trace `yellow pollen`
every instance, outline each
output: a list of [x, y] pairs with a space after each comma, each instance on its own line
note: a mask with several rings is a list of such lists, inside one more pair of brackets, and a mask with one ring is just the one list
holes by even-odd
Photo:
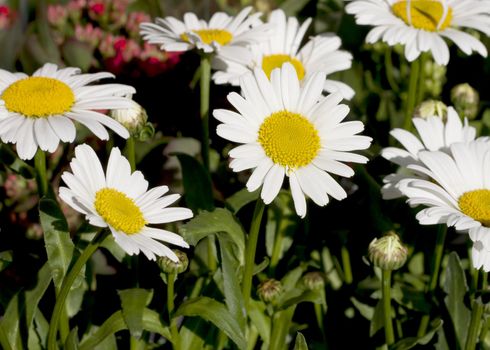
[[68, 112], [75, 102], [75, 96], [71, 88], [63, 82], [57, 79], [45, 77], [30, 77], [16, 81], [5, 89], [1, 96], [8, 111], [18, 113], [30, 118], [43, 118]]
[[[204, 43], [209, 45], [213, 42], [217, 42], [221, 45], [226, 45], [233, 39], [233, 35], [229, 31], [220, 29], [203, 29], [199, 30], [191, 30], [199, 36]], [[189, 42], [188, 34], [184, 33], [180, 35], [182, 40]]]
[[318, 153], [321, 147], [319, 135], [313, 124], [306, 118], [300, 114], [283, 110], [272, 114], [265, 119], [260, 127], [258, 134], [258, 140], [267, 155], [275, 163], [293, 169], [305, 166], [311, 163]]
[[262, 63], [262, 68], [270, 80], [271, 72], [276, 68], [281, 68], [284, 63], [291, 63], [295, 69], [298, 76], [299, 80], [303, 79], [305, 75], [305, 70], [303, 64], [298, 60], [288, 55], [280, 54], [275, 54], [271, 55], [263, 56]]
[[[448, 7], [446, 15], [445, 13], [443, 4], [438, 0], [411, 0], [409, 6], [409, 11], [407, 8], [407, 0], [403, 0], [397, 2], [392, 5], [392, 10], [395, 15], [403, 20], [408, 25], [410, 25], [416, 28], [434, 32], [435, 31], [443, 30], [451, 24], [452, 18], [452, 8]], [[438, 26], [442, 19], [442, 23]]]
[[490, 227], [490, 190], [484, 189], [465, 192], [458, 200], [459, 207], [464, 214], [480, 222], [483, 226]]
[[146, 222], [140, 209], [134, 202], [134, 201], [123, 193], [113, 188], [102, 188], [96, 193], [94, 206], [98, 214], [111, 226], [116, 230], [129, 234], [139, 233], [146, 223]]

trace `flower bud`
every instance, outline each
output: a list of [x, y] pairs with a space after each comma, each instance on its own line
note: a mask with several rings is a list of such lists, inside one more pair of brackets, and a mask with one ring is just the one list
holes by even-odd
[[440, 117], [444, 122], [447, 117], [447, 106], [443, 102], [436, 100], [428, 100], [423, 102], [417, 107], [415, 111], [414, 116], [420, 118], [427, 119], [434, 116]]
[[170, 274], [170, 273], [175, 274], [179, 274], [183, 272], [187, 269], [189, 262], [187, 255], [183, 252], [176, 249], [172, 251], [178, 256], [178, 261], [176, 262], [173, 261], [166, 256], [162, 256], [158, 257], [157, 262], [161, 270], [165, 273]]
[[467, 117], [469, 119], [474, 119], [478, 113], [479, 105], [479, 95], [477, 91], [468, 84], [464, 83], [455, 86], [451, 91], [451, 100], [458, 113], [463, 117]]
[[259, 284], [257, 293], [261, 300], [267, 303], [273, 303], [278, 297], [282, 292], [283, 288], [281, 282], [277, 280], [273, 279], [267, 279]]
[[324, 288], [325, 284], [325, 279], [323, 273], [322, 273], [318, 271], [314, 272], [310, 272], [306, 273], [303, 277], [303, 282], [306, 287], [310, 290], [320, 290]]
[[443, 87], [446, 80], [446, 67], [442, 65], [439, 65], [434, 62], [430, 60], [427, 60], [424, 67], [423, 67], [425, 74], [424, 84], [424, 88], [425, 92], [431, 96], [435, 97], [440, 96]]
[[403, 266], [407, 260], [408, 252], [407, 247], [403, 245], [398, 235], [391, 230], [387, 235], [379, 239], [375, 238], [370, 244], [368, 250], [368, 256], [370, 261], [376, 266], [384, 270], [396, 270]]
[[125, 109], [116, 109], [111, 111], [111, 116], [117, 121], [123, 125], [129, 132], [133, 136], [137, 136], [146, 125], [148, 119], [147, 114], [144, 108], [137, 103], [132, 100], [132, 107]]

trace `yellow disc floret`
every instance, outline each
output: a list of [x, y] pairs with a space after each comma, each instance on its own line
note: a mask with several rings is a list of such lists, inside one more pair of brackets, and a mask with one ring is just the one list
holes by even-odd
[[452, 18], [452, 10], [449, 6], [446, 12], [443, 4], [438, 0], [415, 0], [407, 1], [403, 0], [397, 2], [392, 5], [392, 10], [395, 15], [403, 20], [407, 24], [416, 28], [434, 32], [435, 31], [443, 30], [451, 24]]
[[[192, 30], [192, 32], [198, 35], [204, 43], [209, 45], [213, 42], [217, 42], [221, 45], [227, 45], [233, 39], [233, 35], [229, 31], [220, 29], [202, 29], [198, 30]], [[183, 41], [189, 42], [189, 38], [187, 34], [183, 32], [180, 36]]]
[[124, 193], [112, 188], [102, 188], [96, 193], [94, 206], [98, 214], [112, 227], [116, 230], [128, 234], [134, 234], [140, 232], [146, 223], [143, 215], [140, 209], [131, 198], [130, 198]]
[[8, 111], [21, 114], [27, 117], [36, 118], [48, 117], [54, 115], [59, 115], [70, 111], [75, 101], [75, 96], [71, 88], [63, 82], [57, 79], [45, 77], [29, 77], [17, 81], [6, 88], [0, 97], [5, 101], [5, 106]]
[[320, 139], [318, 132], [312, 123], [306, 118], [300, 114], [283, 110], [272, 114], [265, 119], [260, 127], [258, 134], [258, 140], [267, 155], [275, 163], [293, 169], [305, 166], [311, 163], [313, 159], [317, 156], [321, 146]]
[[270, 80], [271, 72], [276, 68], [281, 68], [284, 63], [291, 63], [295, 69], [298, 76], [299, 80], [303, 79], [305, 75], [305, 70], [303, 64], [299, 60], [288, 55], [280, 54], [275, 54], [271, 55], [263, 56], [262, 63], [262, 68]]
[[465, 192], [458, 200], [459, 207], [464, 214], [480, 222], [483, 226], [490, 227], [490, 190], [484, 189]]

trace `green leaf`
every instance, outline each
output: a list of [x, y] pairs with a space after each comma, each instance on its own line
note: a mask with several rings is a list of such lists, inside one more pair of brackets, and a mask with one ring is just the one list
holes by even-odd
[[309, 1], [310, 0], [286, 0], [281, 4], [280, 8], [289, 16], [296, 16], [298, 12], [299, 12], [306, 6]]
[[65, 275], [66, 275], [73, 257], [74, 246], [69, 233], [67, 222], [57, 202], [51, 199], [45, 198], [40, 200], [39, 207], [41, 225], [44, 232], [44, 237], [48, 260], [56, 290], [59, 291]]
[[308, 346], [306, 342], [305, 337], [301, 334], [303, 333], [298, 332], [296, 338], [294, 350], [308, 350]]
[[70, 332], [65, 342], [65, 349], [68, 350], [78, 350], [79, 348], [78, 330], [78, 327], [74, 327]]
[[296, 307], [297, 306], [292, 306], [287, 309], [275, 313], [273, 317], [272, 328], [272, 333], [270, 339], [269, 350], [281, 350], [287, 348], [286, 344], [286, 340], [288, 335], [292, 320]]
[[122, 311], [124, 319], [130, 332], [133, 337], [140, 338], [143, 330], [143, 315], [146, 307], [152, 299], [153, 292], [148, 290], [137, 288], [132, 289], [120, 290], [118, 293], [121, 300]]
[[425, 345], [429, 343], [437, 332], [442, 329], [443, 321], [440, 319], [436, 319], [431, 323], [431, 327], [427, 333], [422, 337], [418, 338], [414, 337], [409, 337], [401, 340], [392, 346], [394, 347], [389, 349], [393, 350], [407, 350], [412, 348], [418, 345]]
[[5, 268], [9, 266], [13, 259], [13, 255], [11, 250], [7, 251], [0, 252], [0, 272], [4, 270]]
[[[124, 316], [122, 311], [117, 311], [112, 315], [92, 334], [84, 338], [79, 348], [81, 350], [91, 350], [95, 348], [109, 337], [122, 330], [128, 329]], [[158, 313], [152, 310], [146, 309], [143, 312], [143, 329], [159, 334], [167, 339], [171, 340], [170, 331], [167, 326], [163, 325], [161, 321]]]
[[291, 289], [295, 288], [296, 285], [303, 274], [305, 270], [305, 266], [301, 265], [290, 271], [281, 279], [281, 282], [285, 291], [291, 290]]
[[75, 39], [69, 39], [63, 44], [62, 49], [63, 58], [69, 66], [79, 67], [83, 72], [87, 72], [91, 65], [93, 57], [93, 49], [86, 43], [81, 42]]
[[220, 252], [222, 261], [221, 266], [223, 277], [223, 287], [227, 308], [237, 321], [240, 328], [244, 332], [246, 324], [246, 319], [244, 311], [245, 310], [242, 292], [241, 293], [240, 282], [238, 276], [240, 276], [240, 261], [239, 257], [235, 256], [233, 246], [234, 245], [233, 241], [226, 239], [228, 235], [220, 234], [218, 236], [220, 248]]
[[241, 226], [230, 211], [222, 208], [217, 208], [211, 212], [202, 212], [187, 223], [181, 226], [180, 232], [186, 241], [190, 244], [195, 246], [202, 239], [210, 235], [220, 232], [226, 232], [237, 248], [236, 256], [240, 259], [240, 265], [244, 264], [243, 260], [245, 245], [245, 234]]
[[187, 207], [188, 207], [196, 213], [199, 210], [205, 210], [210, 211], [214, 209], [214, 205], [211, 180], [201, 163], [192, 157], [182, 153], [175, 153], [182, 167], [183, 183], [185, 191], [184, 195]]
[[372, 320], [374, 315], [374, 310], [375, 308], [369, 305], [362, 303], [353, 297], [350, 298], [350, 299], [355, 308], [359, 311], [362, 316], [369, 320]]
[[47, 263], [38, 271], [37, 278], [37, 284], [32, 290], [24, 290], [15, 295], [9, 303], [6, 309], [4, 316], [1, 321], [0, 325], [4, 330], [7, 336], [9, 342], [14, 349], [19, 349], [26, 348], [28, 340], [21, 336], [21, 334], [29, 334], [28, 331], [32, 325], [34, 316], [37, 311], [38, 304], [45, 292], [51, 282], [51, 273], [49, 265]]
[[249, 302], [249, 316], [251, 320], [258, 332], [261, 338], [266, 344], [270, 342], [271, 323], [271, 319], [267, 316], [266, 311], [266, 305], [261, 301], [257, 301], [252, 298]]
[[370, 324], [370, 329], [369, 333], [370, 337], [371, 337], [384, 327], [384, 313], [383, 303], [382, 299], [380, 299], [377, 304], [374, 310], [374, 314]]
[[11, 170], [20, 175], [26, 179], [31, 179], [35, 177], [35, 172], [34, 168], [29, 165], [25, 162], [21, 160], [11, 148], [9, 145], [2, 144], [0, 147], [0, 159], [3, 165], [7, 167]]
[[250, 192], [245, 188], [234, 194], [226, 200], [226, 204], [228, 208], [230, 208], [233, 212], [235, 214], [242, 208], [246, 205], [257, 200], [259, 198], [260, 190], [255, 190], [257, 191]]
[[199, 297], [182, 303], [176, 312], [175, 317], [182, 316], [198, 316], [212, 323], [221, 330], [237, 345], [239, 349], [246, 349], [246, 339], [237, 321], [231, 313], [227, 309], [225, 305], [210, 298], [206, 297]]
[[307, 302], [311, 302], [317, 304], [322, 304], [322, 296], [320, 290], [305, 290], [303, 291], [299, 290], [299, 295], [295, 293], [290, 297], [285, 298], [281, 298], [281, 300], [278, 304], [279, 309], [285, 309], [291, 306], [296, 305], [300, 303]]
[[458, 256], [455, 252], [449, 253], [448, 264], [446, 270], [446, 278], [443, 288], [447, 295], [444, 300], [453, 324], [457, 340], [461, 348], [464, 348], [471, 317], [471, 311], [466, 306], [464, 302], [464, 298], [468, 288], [463, 268]]

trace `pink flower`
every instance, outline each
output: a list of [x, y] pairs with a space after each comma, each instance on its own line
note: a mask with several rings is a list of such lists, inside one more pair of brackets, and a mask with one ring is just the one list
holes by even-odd
[[78, 41], [83, 42], [89, 44], [92, 48], [96, 48], [102, 38], [103, 34], [102, 30], [98, 27], [94, 27], [90, 22], [84, 26], [77, 24], [75, 27], [75, 37]]
[[128, 16], [127, 21], [125, 27], [127, 32], [129, 33], [130, 37], [137, 38], [139, 37], [139, 27], [141, 23], [145, 22], [149, 22], [151, 21], [151, 17], [147, 14], [143, 12], [130, 12]]
[[0, 8], [0, 29], [6, 29], [10, 28], [16, 16], [15, 12], [8, 6], [6, 5], [1, 5]]
[[89, 9], [89, 11], [91, 11], [98, 16], [102, 15], [105, 11], [105, 4], [100, 2], [98, 3], [92, 4]]
[[62, 5], [49, 5], [47, 9], [47, 14], [48, 22], [53, 26], [60, 28], [64, 26], [66, 22], [66, 20], [68, 16], [68, 8]]

